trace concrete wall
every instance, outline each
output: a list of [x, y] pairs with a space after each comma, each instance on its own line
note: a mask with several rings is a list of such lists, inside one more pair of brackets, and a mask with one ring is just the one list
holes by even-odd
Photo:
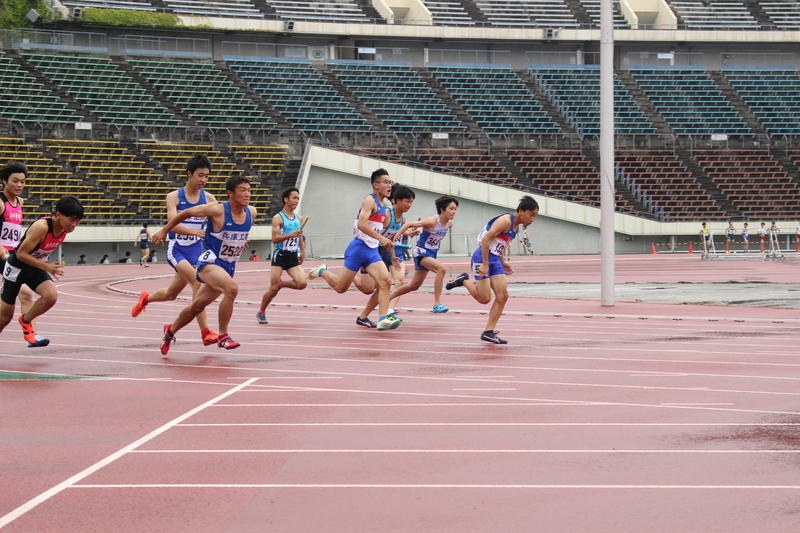
[[[357, 211], [363, 198], [372, 191], [368, 176], [379, 167], [386, 168], [393, 180], [411, 187], [416, 192], [416, 200], [407, 218], [415, 219], [435, 214], [434, 199], [444, 194], [455, 196], [459, 201], [459, 209], [451, 235], [442, 248], [443, 253], [466, 255], [476, 247], [476, 237], [488, 220], [495, 215], [515, 209], [522, 195], [520, 191], [347, 153], [311, 145], [307, 150], [298, 183], [301, 195], [300, 212], [310, 218], [305, 231], [312, 253], [317, 256], [341, 257], [352, 236], [352, 230]], [[551, 198], [534, 195], [540, 205], [540, 215], [528, 231], [537, 254], [591, 254], [599, 252], [599, 209]], [[671, 235], [682, 231], [697, 234], [697, 224], [664, 224], [627, 215], [615, 214], [615, 225], [620, 231], [617, 236], [617, 251], [621, 253], [632, 252], [649, 252], [652, 241], [661, 244], [668, 242]]]

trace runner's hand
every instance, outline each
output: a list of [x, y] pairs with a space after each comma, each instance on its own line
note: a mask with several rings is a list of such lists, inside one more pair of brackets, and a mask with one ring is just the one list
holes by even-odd
[[164, 242], [167, 233], [162, 230], [160, 230], [152, 236], [152, 241], [154, 245], [158, 245]]
[[63, 275], [63, 268], [60, 264], [56, 262], [57, 263], [46, 263], [45, 269], [53, 278], [57, 279]]

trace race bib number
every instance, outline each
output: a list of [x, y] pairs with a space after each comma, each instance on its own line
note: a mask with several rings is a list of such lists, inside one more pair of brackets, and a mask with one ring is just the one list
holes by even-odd
[[7, 280], [12, 282], [16, 282], [19, 275], [21, 271], [20, 269], [11, 265], [7, 262], [3, 271], [3, 277]]
[[7, 225], [2, 228], [2, 232], [0, 234], [0, 241], [14, 243], [18, 243], [21, 237], [20, 233], [20, 227], [15, 225]]
[[299, 249], [299, 247], [300, 237], [293, 237], [288, 239], [284, 242], [286, 243], [285, 248], [288, 251], [295, 251]]
[[220, 253], [219, 258], [226, 261], [233, 262], [238, 261], [241, 254], [244, 250], [245, 246], [244, 244], [238, 245], [223, 243], [220, 247]]
[[426, 254], [426, 249], [418, 247], [415, 247], [413, 253], [414, 257], [418, 257], [427, 255]]
[[215, 253], [211, 250], [207, 250], [199, 257], [198, 261], [200, 262], [207, 263], [213, 263], [216, 261], [217, 257]]
[[490, 250], [494, 255], [502, 256], [504, 252], [505, 246], [506, 248], [506, 243], [501, 241], [501, 242], [494, 242]]
[[442, 237], [437, 235], [430, 235], [425, 243], [425, 247], [429, 249], [436, 249], [439, 247]]
[[194, 235], [176, 234], [175, 240], [180, 244], [185, 245], [192, 244], [200, 239]]
[[473, 279], [477, 279], [483, 276], [480, 272], [480, 267], [482, 263], [473, 263], [471, 264], [472, 268], [472, 273]]

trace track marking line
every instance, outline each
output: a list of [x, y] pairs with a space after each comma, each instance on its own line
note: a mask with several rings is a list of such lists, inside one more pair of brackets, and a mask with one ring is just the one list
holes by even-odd
[[403, 454], [519, 454], [708, 454], [800, 454], [800, 450], [789, 449], [767, 450], [737, 450], [733, 449], [713, 450], [678, 449], [531, 449], [149, 449], [139, 450], [130, 453], [151, 454], [245, 454], [249, 453], [258, 454], [317, 454], [359, 454], [363, 453], [388, 454], [394, 453]]
[[137, 440], [127, 445], [76, 474], [36, 496], [0, 518], [0, 528], [4, 527], [29, 511], [85, 478], [168, 430], [188, 418], [202, 411], [218, 401], [230, 396], [254, 382], [258, 378], [254, 378], [238, 385], [175, 418]]
[[89, 484], [75, 485], [71, 488], [82, 489], [137, 488], [233, 488], [237, 489], [246, 488], [326, 488], [341, 489], [345, 488], [360, 489], [370, 488], [405, 489], [422, 489], [426, 488], [449, 489], [463, 488], [468, 489], [626, 489], [685, 489], [706, 490], [715, 489], [729, 490], [733, 489], [756, 490], [800, 490], [800, 485], [646, 485], [624, 484], [596, 484], [592, 485], [568, 484], [343, 484], [233, 484], [196, 484]]
[[457, 391], [516, 391], [516, 388], [453, 388], [450, 390]]
[[733, 403], [713, 402], [665, 402], [660, 405], [691, 406], [727, 406], [734, 405]]
[[185, 423], [179, 424], [175, 427], [258, 427], [262, 426], [273, 427], [426, 427], [524, 427], [530, 426], [535, 427], [744, 427], [748, 426], [757, 427], [799, 427], [800, 423], [655, 423], [594, 423], [522, 422], [339, 422], [323, 422], [317, 423], [308, 422], [304, 423]]

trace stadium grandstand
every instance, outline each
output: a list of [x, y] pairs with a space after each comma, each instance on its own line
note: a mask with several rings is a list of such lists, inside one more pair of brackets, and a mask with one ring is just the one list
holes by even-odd
[[[383, 2], [344, 0], [320, 2], [269, 0], [67, 0], [56, 2], [37, 21], [2, 29], [0, 57], [5, 79], [0, 89], [1, 162], [26, 159], [49, 194], [31, 189], [31, 216], [47, 210], [57, 192], [72, 191], [88, 199], [90, 223], [127, 224], [162, 220], [161, 197], [181, 180], [181, 162], [194, 152], [208, 153], [219, 179], [240, 174], [255, 180], [256, 201], [273, 209], [277, 189], [295, 182], [308, 142], [433, 172], [532, 192], [589, 207], [599, 206], [599, 0], [456, 1], [409, 1], [387, 10]], [[614, 3], [615, 55], [616, 209], [656, 222], [766, 218], [789, 221], [798, 218], [800, 107], [800, 59], [794, 47], [800, 14], [794, 2], [668, 1], [655, 8], [636, 2]], [[145, 20], [159, 15], [173, 22], [148, 30], [132, 22], [121, 32], [98, 22], [122, 13]]]

